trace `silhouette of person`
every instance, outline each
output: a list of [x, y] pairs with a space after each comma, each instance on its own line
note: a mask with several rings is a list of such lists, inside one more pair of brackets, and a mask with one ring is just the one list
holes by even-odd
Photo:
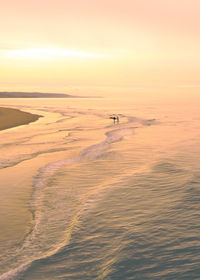
[[118, 124], [119, 122], [119, 116], [117, 115], [118, 116], [114, 115], [110, 117], [111, 120], [112, 118], [115, 124], [116, 122], [116, 120]]

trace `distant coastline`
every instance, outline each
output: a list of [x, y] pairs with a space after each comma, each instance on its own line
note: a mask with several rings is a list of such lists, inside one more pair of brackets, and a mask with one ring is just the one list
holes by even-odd
[[0, 98], [87, 98], [85, 97], [79, 96], [75, 96], [67, 94], [61, 93], [50, 93], [32, 92], [0, 92]]
[[0, 130], [3, 130], [14, 127], [27, 124], [33, 122], [37, 120], [43, 116], [39, 115], [33, 114], [16, 109], [0, 107]]

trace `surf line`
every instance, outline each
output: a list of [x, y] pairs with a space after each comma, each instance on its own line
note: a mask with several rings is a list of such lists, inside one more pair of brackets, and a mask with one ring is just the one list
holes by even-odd
[[[77, 157], [69, 159], [60, 160], [52, 163], [50, 163], [43, 167], [38, 170], [38, 174], [34, 177], [33, 182], [33, 188], [32, 197], [30, 205], [31, 212], [33, 216], [33, 219], [36, 218], [34, 211], [34, 206], [40, 204], [39, 200], [41, 196], [43, 187], [45, 186], [47, 182], [62, 166], [67, 165], [71, 165], [76, 163], [85, 161], [90, 160], [94, 160], [98, 158], [107, 151], [112, 143], [122, 140], [124, 136], [129, 136], [133, 134], [133, 129], [136, 127], [130, 127], [128, 128], [123, 128], [109, 131], [105, 133], [106, 139], [100, 143], [92, 145], [82, 150]], [[39, 221], [38, 220], [35, 226], [36, 227], [32, 230], [32, 234], [34, 234], [34, 230], [36, 230]]]
[[[22, 250], [31, 245], [29, 240], [33, 240], [33, 241], [40, 223], [41, 218], [40, 213], [36, 214], [36, 210], [33, 209], [37, 204], [40, 197], [42, 193], [42, 189], [45, 185], [50, 177], [52, 177], [62, 166], [66, 165], [70, 165], [79, 162], [96, 159], [109, 149], [112, 143], [122, 140], [124, 136], [128, 136], [133, 134], [133, 129], [136, 127], [131, 127], [127, 128], [124, 128], [112, 130], [105, 133], [106, 139], [100, 143], [92, 145], [82, 150], [77, 157], [70, 159], [66, 159], [47, 164], [45, 167], [39, 169], [38, 173], [34, 179], [33, 183], [34, 189], [35, 187], [34, 193], [32, 196], [33, 199], [30, 205], [31, 211], [35, 224], [33, 228], [28, 235], [24, 241], [23, 248]], [[4, 273], [0, 276], [0, 280], [4, 280], [19, 279], [23, 276], [23, 273], [29, 269], [29, 267], [39, 260], [49, 257], [55, 254], [60, 251], [60, 249], [67, 245], [69, 243], [74, 226], [73, 226], [79, 218], [81, 214], [82, 210], [79, 210], [73, 218], [72, 221], [71, 227], [68, 233], [64, 242], [57, 248], [46, 252], [43, 256], [39, 256], [41, 252], [35, 252], [35, 256], [33, 256], [33, 259], [25, 263], [23, 263], [14, 269]]]

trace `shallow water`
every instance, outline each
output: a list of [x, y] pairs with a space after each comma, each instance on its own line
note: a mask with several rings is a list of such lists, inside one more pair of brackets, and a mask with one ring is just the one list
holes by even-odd
[[[200, 258], [198, 253], [200, 248], [200, 192], [199, 153], [200, 119], [197, 103], [192, 101], [188, 104], [172, 102], [165, 103], [157, 102], [152, 103], [133, 100], [85, 99], [35, 99], [31, 100], [25, 99], [1, 100], [1, 106], [8, 106], [18, 108], [45, 116], [34, 123], [2, 131], [0, 139], [0, 190], [1, 200], [0, 209], [1, 213], [0, 222], [0, 279], [85, 279], [199, 279], [200, 271]], [[109, 117], [113, 113], [120, 113], [120, 123], [114, 123]]]

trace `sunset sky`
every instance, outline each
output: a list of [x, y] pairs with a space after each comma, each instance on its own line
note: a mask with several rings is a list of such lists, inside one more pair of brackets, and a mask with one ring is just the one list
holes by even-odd
[[131, 91], [140, 89], [166, 92], [173, 88], [186, 93], [200, 91], [200, 0], [194, 0], [87, 0], [8, 0], [1, 3], [0, 31], [1, 36], [0, 55], [0, 78], [1, 90], [19, 90], [59, 92], [86, 94], [105, 94], [109, 88], [117, 89], [116, 93], [125, 88]]

